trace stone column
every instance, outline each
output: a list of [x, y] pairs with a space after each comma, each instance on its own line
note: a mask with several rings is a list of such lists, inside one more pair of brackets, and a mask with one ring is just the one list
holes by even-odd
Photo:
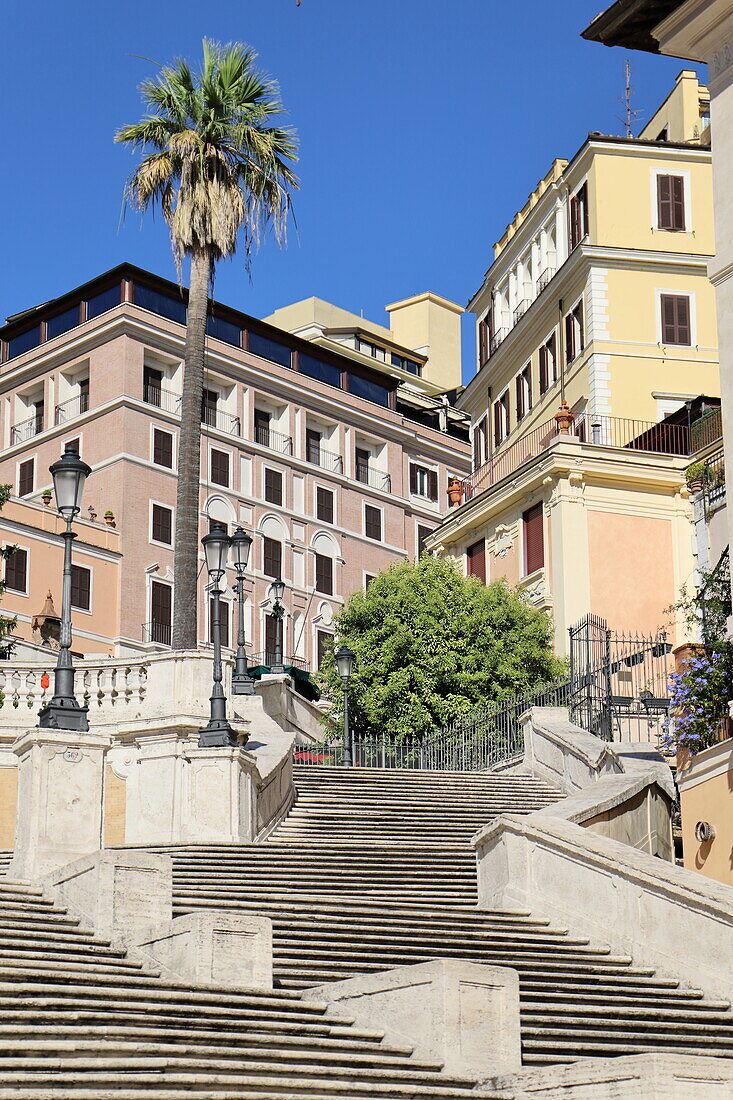
[[23, 734], [14, 742], [13, 749], [18, 759], [18, 795], [14, 855], [8, 870], [8, 876], [33, 880], [72, 861], [99, 851], [102, 845], [103, 782], [105, 757], [110, 745], [110, 737], [105, 734], [34, 727]]
[[192, 749], [187, 752], [185, 818], [182, 824], [181, 843], [211, 843], [248, 842], [255, 839], [257, 830], [257, 801], [256, 762], [253, 756], [239, 746], [230, 748], [217, 747]]

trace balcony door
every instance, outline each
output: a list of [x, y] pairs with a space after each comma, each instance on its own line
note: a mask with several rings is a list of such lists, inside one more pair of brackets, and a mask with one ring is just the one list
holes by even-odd
[[172, 611], [172, 586], [156, 581], [151, 581], [151, 611], [150, 640], [165, 645], [171, 645]]

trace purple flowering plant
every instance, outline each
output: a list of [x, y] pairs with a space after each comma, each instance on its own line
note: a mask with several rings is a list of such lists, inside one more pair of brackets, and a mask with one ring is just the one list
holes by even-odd
[[691, 657], [682, 671], [671, 674], [670, 681], [672, 721], [663, 740], [664, 747], [670, 750], [686, 749], [694, 755], [716, 742], [721, 721], [728, 715], [728, 703], [733, 697], [733, 645], [725, 642]]

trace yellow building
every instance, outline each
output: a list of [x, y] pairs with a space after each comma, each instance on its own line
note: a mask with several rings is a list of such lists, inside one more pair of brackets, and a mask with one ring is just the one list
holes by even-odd
[[474, 473], [451, 493], [456, 505], [427, 544], [464, 562], [467, 570], [489, 579], [504, 577], [526, 589], [535, 603], [553, 611], [558, 651], [566, 652], [567, 627], [587, 612], [602, 615], [614, 629], [656, 630], [665, 624], [665, 612], [694, 570], [689, 497], [683, 476], [690, 451], [689, 424], [706, 406], [698, 395], [719, 395], [714, 291], [707, 277], [707, 263], [714, 251], [708, 106], [709, 96], [692, 71], [681, 72], [673, 90], [637, 139], [591, 133], [571, 161], [557, 160], [494, 247], [494, 260], [469, 307], [478, 317], [478, 371], [458, 403], [472, 418]]

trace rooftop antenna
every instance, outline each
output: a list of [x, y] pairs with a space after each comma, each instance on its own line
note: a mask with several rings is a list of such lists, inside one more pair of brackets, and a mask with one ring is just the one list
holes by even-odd
[[633, 127], [635, 119], [644, 112], [632, 108], [632, 99], [633, 91], [631, 75], [631, 60], [627, 58], [625, 62], [625, 84], [624, 95], [620, 100], [624, 110], [623, 116], [615, 116], [624, 124], [625, 136], [629, 138], [633, 137]]

